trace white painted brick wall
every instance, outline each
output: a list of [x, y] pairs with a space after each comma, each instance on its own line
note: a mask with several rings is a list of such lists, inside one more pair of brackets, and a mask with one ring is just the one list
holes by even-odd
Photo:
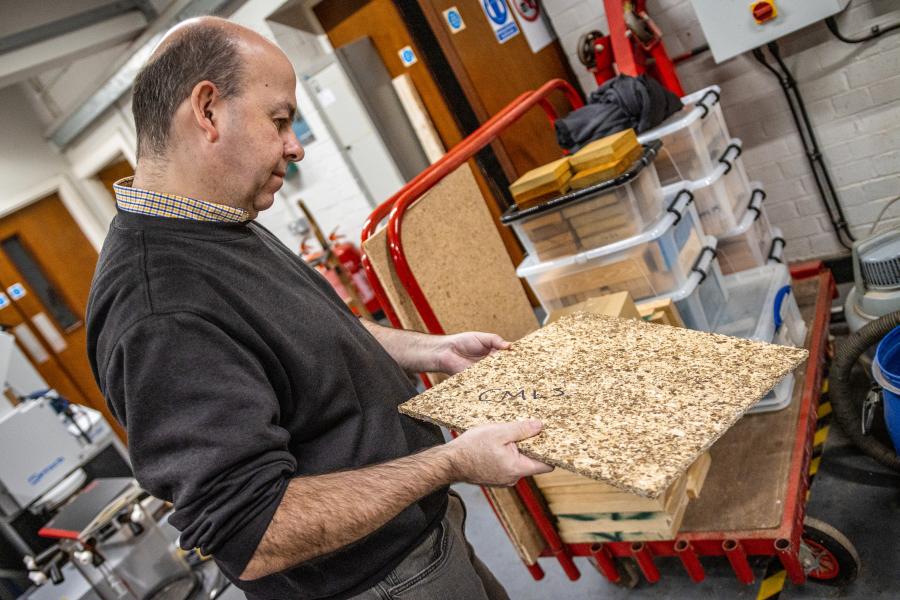
[[[781, 40], [782, 54], [797, 79], [853, 233], [859, 237], [867, 234], [875, 217], [887, 201], [900, 194], [900, 31], [865, 44], [849, 45], [836, 40], [820, 22]], [[766, 206], [771, 220], [783, 229], [788, 242], [786, 253], [791, 261], [845, 253], [834, 237], [784, 97], [775, 79], [747, 53], [717, 66], [709, 53], [681, 64], [677, 70], [687, 92], [717, 83], [723, 89], [723, 110], [732, 135], [745, 141], [744, 163], [751, 178], [760, 180], [768, 191]], [[578, 36], [593, 29], [608, 31], [601, 0], [544, 0], [543, 5], [559, 36], [565, 52], [586, 93], [597, 88], [592, 76], [580, 65], [575, 54]], [[672, 57], [706, 42], [689, 0], [649, 0], [648, 11], [663, 31], [663, 39]], [[873, 24], [887, 24], [900, 20], [900, 2], [886, 0], [853, 0], [849, 9], [838, 17], [842, 32], [850, 36], [864, 35]], [[900, 205], [888, 211], [879, 230], [900, 226]]]

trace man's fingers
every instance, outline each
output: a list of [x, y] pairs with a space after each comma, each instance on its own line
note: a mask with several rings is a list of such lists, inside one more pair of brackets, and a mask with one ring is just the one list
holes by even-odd
[[504, 442], [515, 442], [530, 438], [538, 434], [542, 429], [542, 423], [538, 420], [525, 420], [503, 424], [499, 435]]
[[524, 455], [520, 455], [519, 460], [523, 476], [530, 476], [550, 472], [554, 470], [553, 466], [547, 464], [531, 458]]

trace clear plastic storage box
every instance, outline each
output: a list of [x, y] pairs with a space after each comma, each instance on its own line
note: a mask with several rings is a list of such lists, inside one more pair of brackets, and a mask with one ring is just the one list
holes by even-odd
[[533, 255], [527, 256], [517, 270], [519, 276], [526, 279], [547, 313], [595, 296], [621, 291], [629, 291], [635, 300], [668, 294], [684, 285], [696, 264], [702, 257], [706, 239], [689, 193], [678, 196], [659, 221], [641, 234], [590, 250], [547, 261], [540, 261]]
[[528, 254], [538, 260], [547, 260], [575, 254], [628, 238], [640, 233], [659, 220], [664, 211], [663, 196], [653, 163], [660, 144], [654, 143], [645, 148], [642, 156], [623, 174], [603, 183], [566, 194], [541, 205], [522, 210], [515, 206], [509, 208], [500, 219], [503, 223], [512, 227]]
[[728, 295], [716, 256], [716, 239], [708, 235], [703, 253], [684, 284], [678, 290], [660, 297], [671, 299], [674, 303], [686, 328], [702, 331], [712, 331], [728, 300]]
[[[718, 316], [714, 329], [716, 333], [771, 343], [803, 347], [805, 342], [807, 330], [792, 291], [790, 275], [787, 266], [779, 264], [772, 264], [725, 276], [724, 280], [730, 299]], [[784, 379], [749, 412], [765, 412], [779, 410], [790, 403], [793, 386], [793, 374]]]
[[664, 186], [682, 180], [690, 181], [700, 179], [712, 171], [729, 142], [730, 138], [719, 101], [720, 97], [720, 90], [718, 86], [712, 86], [681, 98], [685, 108], [674, 115], [658, 126], [639, 135], [638, 140], [642, 143], [659, 140], [664, 143], [656, 164], [659, 178]]
[[762, 201], [765, 197], [765, 192], [758, 186], [753, 193], [753, 198], [739, 226], [725, 234], [719, 241], [719, 251], [720, 267], [725, 275], [765, 265], [768, 262], [781, 262], [785, 241], [779, 229], [772, 227], [762, 207]]
[[742, 151], [742, 142], [738, 139], [732, 139], [717, 161], [717, 166], [710, 172], [701, 178], [690, 181], [680, 181], [663, 188], [664, 198], [673, 197], [680, 190], [686, 189], [694, 193], [694, 203], [703, 224], [704, 230], [707, 234], [721, 237], [727, 232], [734, 229], [739, 225], [752, 198], [753, 190], [749, 182], [742, 162], [739, 157]]

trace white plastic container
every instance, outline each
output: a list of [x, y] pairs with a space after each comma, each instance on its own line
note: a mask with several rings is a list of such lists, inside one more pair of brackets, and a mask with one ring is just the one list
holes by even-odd
[[643, 155], [623, 174], [600, 184], [572, 192], [543, 204], [523, 210], [513, 205], [501, 216], [501, 222], [512, 227], [528, 254], [540, 260], [548, 260], [581, 252], [629, 238], [642, 232], [659, 220], [664, 212], [663, 194], [653, 163], [660, 144], [655, 143], [645, 148]]
[[[771, 264], [726, 276], [724, 280], [730, 299], [719, 315], [713, 330], [717, 333], [759, 341], [785, 345], [804, 346], [806, 335], [806, 328], [790, 286], [790, 276], [787, 266], [779, 264]], [[782, 409], [791, 402], [794, 378], [792, 373], [786, 377], [755, 406], [748, 413], [768, 412]]]
[[738, 227], [751, 200], [753, 190], [749, 182], [742, 162], [739, 157], [742, 152], [742, 143], [740, 139], [733, 138], [717, 159], [715, 167], [705, 175], [690, 181], [681, 181], [665, 186], [663, 192], [665, 197], [672, 197], [680, 190], [687, 189], [693, 193], [695, 206], [701, 218], [705, 232], [720, 238], [727, 232]]
[[717, 333], [759, 341], [796, 346], [803, 346], [807, 332], [791, 289], [790, 273], [786, 265], [771, 264], [726, 276], [724, 280], [730, 299], [725, 310], [719, 315], [715, 327]]
[[673, 300], [685, 327], [701, 331], [712, 331], [718, 319], [728, 300], [728, 294], [716, 257], [716, 239], [711, 236], [707, 236], [704, 250], [684, 285], [672, 293], [662, 296]]
[[720, 97], [720, 88], [715, 85], [681, 98], [685, 108], [670, 117], [660, 125], [639, 135], [638, 140], [642, 143], [658, 140], [663, 141], [663, 147], [657, 160], [656, 165], [660, 181], [664, 186], [682, 180], [692, 181], [702, 178], [716, 167], [717, 161], [724, 151], [730, 139], [719, 101]]
[[534, 256], [528, 256], [516, 270], [519, 277], [525, 278], [548, 314], [552, 311], [600, 295], [627, 290], [635, 300], [668, 294], [683, 286], [702, 255], [706, 239], [696, 212], [691, 205], [691, 194], [681, 194], [657, 223], [639, 235], [576, 254], [541, 262]]
[[752, 193], [750, 203], [739, 225], [722, 236], [719, 241], [719, 255], [722, 272], [728, 274], [758, 267], [770, 262], [781, 262], [785, 242], [780, 230], [771, 226], [762, 206], [765, 192], [759, 184], [755, 182], [750, 186], [755, 188]]

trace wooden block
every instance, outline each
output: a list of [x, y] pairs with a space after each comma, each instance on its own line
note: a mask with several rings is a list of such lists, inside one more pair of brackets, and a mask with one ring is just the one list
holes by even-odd
[[677, 479], [660, 497], [653, 499], [640, 497], [634, 494], [615, 489], [606, 490], [610, 487], [598, 482], [565, 486], [540, 487], [541, 492], [548, 503], [552, 513], [560, 515], [594, 515], [600, 513], [643, 512], [661, 512], [672, 511], [678, 498], [686, 493], [687, 475]]
[[588, 297], [601, 295], [617, 291], [628, 291], [635, 297], [643, 298], [652, 295], [653, 290], [645, 270], [643, 261], [635, 259], [625, 259], [608, 265], [598, 266], [567, 275], [537, 282], [533, 286], [542, 290], [541, 295], [552, 297], [564, 297], [576, 294], [585, 293]]
[[621, 214], [616, 215], [603, 219], [587, 218], [593, 217], [590, 213], [571, 221], [573, 229], [580, 238], [589, 237], [603, 232], [620, 231], [623, 237], [629, 237], [635, 228], [627, 215]]
[[[595, 532], [647, 532], [674, 533], [673, 528], [683, 515], [690, 500], [685, 491], [685, 481], [683, 477], [678, 487], [667, 500], [663, 510], [655, 511], [643, 511], [639, 510], [627, 511], [562, 513], [556, 511], [551, 503], [551, 511], [556, 514], [559, 531], [576, 533]], [[582, 507], [572, 503], [571, 507]]]
[[641, 155], [641, 148], [637, 147], [627, 155], [613, 161], [588, 168], [579, 171], [569, 180], [569, 184], [573, 190], [582, 189], [590, 186], [595, 185], [613, 178], [628, 170]]
[[541, 194], [525, 195], [518, 198], [514, 197], [517, 207], [521, 210], [525, 210], [545, 203], [567, 193], [571, 189], [567, 182], [558, 188], [550, 192], [546, 192]]
[[539, 228], [535, 228], [530, 231], [528, 236], [532, 243], [538, 243], [562, 234], [565, 233], [571, 233], [571, 229], [566, 221], [554, 224], [549, 224]]
[[587, 250], [600, 247], [604, 245], [610, 244], [626, 238], [635, 235], [636, 231], [622, 228], [604, 232], [580, 238], [579, 245], [583, 250]]
[[620, 201], [618, 194], [612, 192], [605, 193], [582, 200], [575, 204], [561, 209], [562, 217], [567, 218], [575, 217], [582, 214], [599, 210], [607, 207], [619, 205]]
[[577, 312], [562, 318], [512, 344], [508, 350], [494, 354], [399, 406], [400, 412], [460, 431], [485, 423], [537, 418], [545, 424], [541, 434], [516, 443], [520, 452], [551, 465], [562, 467], [644, 497], [657, 498], [782, 378], [808, 358], [807, 350], [673, 327], [662, 327], [638, 321]]
[[686, 476], [687, 482], [686, 490], [688, 495], [692, 500], [698, 498], [704, 484], [712, 462], [710, 453], [706, 452], [698, 458], [688, 471]]
[[627, 541], [629, 542], [646, 541], [660, 541], [671, 540], [674, 536], [668, 533], [648, 532], [612, 532], [598, 533], [594, 532], [590, 533], [564, 533], [560, 532], [560, 536], [563, 542], [567, 544], [586, 544]]
[[[665, 313], [665, 320], [667, 324], [679, 327], [684, 327], [684, 324], [676, 305], [671, 298], [664, 298], [660, 299], [654, 298], [637, 302], [637, 308], [643, 318], [653, 315], [659, 311]], [[653, 318], [647, 320], [655, 321]]]
[[[641, 317], [628, 291], [623, 291], [611, 294], [595, 297], [565, 308], [552, 311], [545, 320], [544, 325], [550, 324], [563, 316], [577, 312], [583, 312], [595, 314], [603, 314], [609, 316], [640, 319]], [[557, 470], [552, 473], [541, 475], [534, 479], [541, 485], [539, 477], [548, 480], [555, 473], [567, 474], [572, 477], [596, 484], [593, 480], [569, 473], [562, 470]], [[567, 475], [557, 475], [563, 477]]]
[[523, 231], [530, 232], [544, 227], [550, 225], [561, 223], [563, 222], [562, 211], [553, 211], [545, 214], [536, 216], [523, 221], [520, 225]]
[[642, 150], [633, 129], [628, 129], [592, 142], [587, 145], [570, 157], [570, 163], [575, 172], [612, 162], [624, 156], [635, 149]]
[[538, 167], [527, 172], [509, 186], [509, 190], [518, 203], [518, 198], [525, 196], [535, 190], [544, 189], [543, 193], [561, 188], [571, 177], [571, 170], [568, 156]]
[[573, 250], [575, 249], [575, 238], [570, 230], [566, 229], [560, 233], [538, 241], [534, 241], [534, 246], [537, 251], [548, 250], [559, 246], [568, 244], [572, 246]]

